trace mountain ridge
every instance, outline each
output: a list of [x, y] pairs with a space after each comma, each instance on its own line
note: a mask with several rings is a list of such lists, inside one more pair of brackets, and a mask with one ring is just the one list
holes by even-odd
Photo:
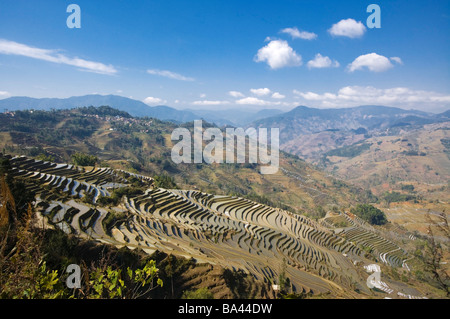
[[[93, 94], [78, 96], [73, 96], [66, 98], [36, 98], [24, 96], [15, 96], [0, 100], [0, 109], [12, 111], [30, 109], [40, 110], [63, 109], [68, 109], [87, 106], [109, 106], [128, 113], [136, 117], [152, 117], [162, 120], [169, 120], [175, 122], [187, 122], [202, 118], [209, 122], [213, 122], [220, 126], [229, 125], [253, 126], [279, 119], [288, 120], [299, 117], [306, 118], [318, 117], [324, 119], [331, 120], [337, 116], [348, 119], [350, 114], [370, 117], [366, 122], [375, 125], [380, 124], [369, 119], [375, 116], [383, 118], [391, 116], [401, 117], [401, 114], [425, 118], [445, 119], [450, 117], [450, 110], [438, 114], [416, 110], [407, 110], [395, 107], [376, 105], [363, 105], [355, 107], [333, 108], [323, 109], [300, 105], [286, 112], [276, 109], [265, 109], [247, 112], [238, 116], [234, 115], [238, 109], [232, 111], [228, 110], [210, 110], [178, 109], [165, 105], [150, 106], [141, 101], [126, 97], [112, 94], [107, 95]], [[333, 129], [338, 127], [328, 127], [325, 129]], [[357, 126], [350, 129], [357, 129]]]

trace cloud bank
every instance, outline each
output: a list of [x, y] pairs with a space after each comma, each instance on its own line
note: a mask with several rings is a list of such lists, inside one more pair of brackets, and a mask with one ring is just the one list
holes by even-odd
[[117, 70], [111, 65], [106, 65], [102, 63], [81, 59], [76, 57], [72, 58], [60, 53], [56, 50], [51, 50], [32, 47], [27, 45], [3, 39], [0, 39], [0, 54], [13, 55], [18, 55], [54, 63], [68, 65], [77, 67], [84, 71], [87, 71], [101, 74], [112, 75], [116, 74]]

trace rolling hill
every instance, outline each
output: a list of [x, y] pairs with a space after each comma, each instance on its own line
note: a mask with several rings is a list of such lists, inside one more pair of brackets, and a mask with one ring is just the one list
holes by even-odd
[[[26, 189], [36, 194], [36, 208], [46, 227], [60, 229], [67, 233], [109, 245], [142, 250], [150, 255], [160, 251], [224, 269], [242, 272], [254, 278], [265, 291], [264, 295], [271, 294], [271, 284], [279, 282], [281, 276], [289, 278], [288, 291], [316, 296], [323, 295], [348, 298], [382, 298], [387, 295], [398, 298], [423, 298], [424, 294], [412, 286], [416, 283], [430, 295], [435, 293], [415, 279], [407, 285], [394, 276], [400, 272], [406, 276], [417, 262], [411, 254], [416, 249], [413, 233], [402, 227], [391, 223], [374, 227], [349, 211], [352, 206], [370, 201], [374, 198], [362, 188], [352, 186], [330, 176], [295, 156], [281, 152], [279, 172], [271, 175], [261, 175], [257, 164], [174, 164], [170, 159], [170, 151], [173, 145], [169, 134], [180, 125], [151, 118], [134, 118], [123, 112], [108, 107], [50, 111], [22, 111], [0, 114], [0, 145], [3, 155], [11, 164], [10, 176], [26, 181]], [[382, 263], [384, 280], [374, 283], [378, 290], [369, 289], [366, 284], [369, 269], [373, 263]], [[74, 154], [85, 154], [92, 164], [81, 164], [75, 161]], [[192, 123], [184, 123], [183, 127], [192, 129]]]
[[209, 122], [214, 123], [220, 126], [228, 125], [235, 126], [242, 126], [256, 120], [282, 113], [282, 111], [274, 109], [270, 109], [243, 111], [242, 109], [220, 110], [194, 110], [188, 109], [182, 110], [163, 105], [150, 106], [140, 101], [122, 96], [112, 95], [101, 95], [93, 94], [91, 95], [79, 96], [67, 98], [42, 98], [20, 97], [12, 97], [0, 100], [0, 110], [4, 111], [8, 110], [11, 111], [32, 109], [37, 110], [44, 110], [48, 111], [53, 110], [70, 109], [80, 107], [84, 107], [95, 106], [93, 107], [108, 106], [126, 112], [135, 117], [150, 117], [166, 121], [170, 121], [180, 123], [188, 122], [199, 119], [204, 119]]
[[[289, 206], [292, 210], [313, 209], [319, 206], [343, 205], [365, 199], [365, 191], [358, 189], [337, 181], [297, 157], [281, 152], [280, 157], [280, 170], [274, 175], [261, 175], [258, 166], [254, 164], [183, 164], [175, 165], [170, 158], [171, 150], [174, 143], [170, 138], [172, 131], [179, 125], [148, 118], [133, 118], [117, 116], [114, 110], [110, 108], [111, 116], [104, 112], [101, 116], [92, 114], [89, 107], [71, 110], [61, 110], [53, 112], [37, 111], [18, 111], [13, 114], [0, 114], [0, 148], [11, 154], [18, 154], [30, 156], [50, 156], [58, 162], [70, 162], [72, 154], [79, 152], [97, 156], [101, 162], [115, 168], [132, 169], [152, 175], [171, 175], [180, 187], [227, 195], [237, 194], [252, 197], [258, 196], [263, 197], [281, 207]], [[192, 123], [185, 123], [184, 127], [193, 129]]]
[[70, 109], [78, 107], [85, 107], [92, 106], [96, 107], [103, 106], [109, 106], [128, 113], [133, 116], [150, 117], [156, 118], [162, 120], [170, 120], [178, 122], [184, 122], [191, 121], [199, 117], [188, 111], [182, 111], [166, 106], [150, 106], [140, 101], [116, 95], [86, 95], [75, 97], [65, 98], [61, 99], [57, 98], [39, 98], [41, 99], [26, 97], [11, 97], [6, 99], [0, 100], [0, 109], [10, 111], [31, 109], [38, 110], [51, 110]]

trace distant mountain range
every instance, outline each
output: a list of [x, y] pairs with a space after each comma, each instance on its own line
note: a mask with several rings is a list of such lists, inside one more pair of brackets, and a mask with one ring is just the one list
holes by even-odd
[[101, 106], [105, 105], [127, 112], [131, 115], [137, 117], [143, 117], [145, 116], [157, 118], [161, 120], [170, 120], [178, 122], [184, 122], [191, 121], [198, 118], [198, 116], [188, 111], [177, 110], [167, 106], [150, 106], [140, 101], [120, 96], [112, 95], [86, 95], [75, 97], [65, 98], [61, 99], [57, 98], [45, 98], [13, 97], [0, 100], [0, 110], [4, 111], [6, 109], [11, 111], [18, 110], [32, 109], [39, 110], [64, 109], [68, 109], [87, 106]]
[[317, 133], [328, 130], [339, 130], [348, 131], [363, 128], [367, 130], [388, 128], [397, 126], [420, 125], [446, 121], [450, 118], [450, 110], [440, 114], [435, 114], [414, 110], [407, 110], [391, 107], [369, 105], [349, 108], [329, 109], [321, 109], [299, 106], [288, 112], [275, 109], [265, 109], [257, 111], [239, 109], [215, 110], [180, 110], [167, 106], [150, 106], [140, 101], [116, 95], [86, 95], [77, 97], [63, 98], [46, 98], [12, 97], [0, 100], [0, 111], [33, 109], [38, 110], [67, 109], [86, 106], [99, 106], [106, 105], [128, 113], [136, 117], [150, 117], [180, 123], [192, 121], [196, 119], [203, 119], [219, 126], [230, 125], [234, 126], [271, 127], [277, 127], [281, 130], [281, 142], [291, 140], [303, 134]]
[[439, 114], [428, 113], [416, 110], [406, 110], [398, 108], [383, 106], [368, 105], [356, 107], [333, 109], [321, 109], [311, 108], [304, 106], [299, 106], [288, 112], [258, 120], [249, 125], [253, 127], [280, 128], [280, 138], [282, 143], [289, 141], [303, 135], [319, 133], [325, 131], [360, 131], [365, 132], [375, 130], [383, 130], [396, 127], [405, 127], [413, 125], [422, 125], [446, 121], [450, 120], [449, 111]]
[[68, 109], [87, 106], [109, 106], [128, 113], [133, 116], [138, 117], [151, 117], [163, 120], [181, 123], [192, 121], [198, 119], [202, 119], [220, 126], [228, 125], [237, 126], [243, 126], [255, 120], [284, 113], [280, 110], [272, 109], [266, 109], [258, 111], [243, 111], [242, 109], [228, 110], [180, 110], [167, 106], [162, 105], [156, 106], [150, 106], [140, 101], [120, 96], [112, 95], [87, 95], [78, 97], [62, 98], [41, 98], [19, 97], [11, 97], [6, 99], [0, 100], [0, 111], [10, 110], [10, 111], [30, 109], [39, 110], [64, 109]]

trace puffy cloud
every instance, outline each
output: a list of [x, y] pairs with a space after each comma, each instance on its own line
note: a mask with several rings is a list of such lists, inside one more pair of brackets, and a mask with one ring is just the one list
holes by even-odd
[[263, 96], [267, 95], [271, 93], [271, 90], [267, 88], [261, 88], [257, 89], [250, 89], [251, 93], [252, 93], [259, 96]]
[[284, 99], [286, 96], [279, 93], [280, 92], [276, 92], [272, 94], [272, 98], [277, 99]]
[[153, 97], [148, 97], [142, 101], [148, 105], [158, 105], [166, 103], [168, 101], [159, 98]]
[[442, 106], [442, 104], [450, 103], [450, 95], [443, 94], [430, 91], [418, 90], [414, 90], [404, 87], [398, 87], [385, 89], [381, 89], [370, 86], [347, 86], [342, 88], [336, 93], [332, 93], [328, 92], [321, 94], [313, 92], [303, 92], [296, 90], [293, 91], [294, 94], [313, 104], [317, 107], [343, 107], [363, 105], [380, 105], [404, 107], [413, 107], [419, 109], [424, 109], [424, 106]]
[[334, 67], [338, 67], [341, 65], [336, 60], [332, 61], [328, 56], [323, 56], [319, 53], [318, 53], [313, 60], [308, 61], [307, 65], [309, 69], [310, 68], [323, 68]]
[[267, 45], [262, 48], [258, 50], [257, 54], [254, 59], [257, 62], [265, 62], [269, 65], [271, 69], [277, 69], [285, 67], [294, 66], [300, 66], [302, 63], [302, 57], [295, 52], [289, 45], [286, 40], [271, 40]]
[[300, 31], [295, 27], [293, 28], [286, 28], [281, 30], [280, 32], [289, 34], [293, 39], [298, 38], [306, 40], [312, 40], [316, 38], [317, 38], [317, 34], [313, 33], [314, 32]]
[[333, 25], [332, 26], [328, 31], [331, 35], [336, 36], [342, 36], [352, 38], [358, 38], [363, 36], [366, 30], [366, 28], [362, 22], [358, 22], [353, 19], [344, 19]]
[[244, 97], [244, 94], [240, 92], [236, 91], [229, 91], [228, 94], [233, 97], [237, 98]]
[[195, 81], [195, 79], [190, 77], [187, 77], [177, 73], [171, 71], [165, 70], [152, 69], [148, 69], [147, 72], [148, 73], [154, 75], [156, 75], [166, 77], [172, 79], [183, 81]]
[[23, 44], [3, 39], [0, 39], [0, 54], [13, 55], [18, 55], [54, 63], [63, 64], [77, 67], [84, 71], [87, 71], [102, 74], [112, 75], [117, 73], [117, 70], [111, 65], [106, 65], [102, 63], [90, 61], [78, 58], [72, 58], [59, 53], [55, 50], [42, 49], [33, 47]]
[[360, 70], [366, 68], [371, 71], [376, 72], [382, 72], [387, 70], [393, 67], [393, 65], [387, 57], [373, 53], [362, 55], [356, 58], [352, 63], [348, 65], [348, 69], [351, 73], [356, 70]]

